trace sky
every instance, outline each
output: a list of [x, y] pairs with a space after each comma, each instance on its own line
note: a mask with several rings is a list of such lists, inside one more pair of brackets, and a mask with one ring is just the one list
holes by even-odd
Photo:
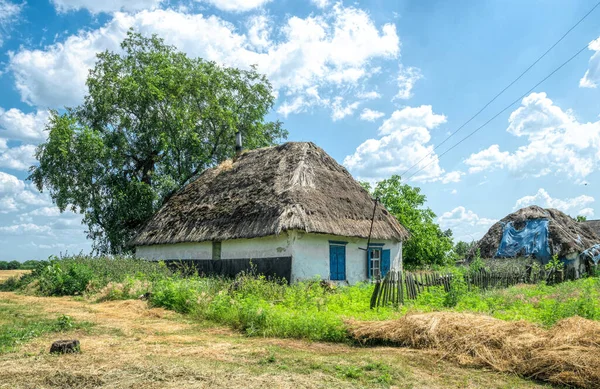
[[[447, 2], [439, 0], [363, 0], [357, 1], [307, 0], [0, 0], [0, 260], [46, 259], [50, 255], [91, 251], [80, 216], [69, 211], [61, 214], [46, 193], [40, 193], [27, 179], [29, 167], [35, 164], [34, 149], [46, 139], [45, 125], [49, 110], [79, 105], [86, 94], [85, 80], [98, 52], [109, 50], [119, 52], [119, 45], [130, 27], [146, 35], [155, 33], [189, 55], [240, 68], [255, 66], [271, 80], [278, 98], [268, 120], [282, 120], [291, 141], [313, 141], [346, 167], [357, 180], [376, 182], [397, 173], [411, 185], [421, 188], [442, 229], [451, 228], [456, 240], [478, 240], [493, 223], [519, 208], [532, 204], [559, 209], [574, 217], [600, 218], [600, 11], [599, 6], [541, 60], [470, 122], [465, 123], [525, 70], [596, 5], [597, 0], [512, 0]], [[533, 87], [580, 50], [579, 54], [540, 85]]]

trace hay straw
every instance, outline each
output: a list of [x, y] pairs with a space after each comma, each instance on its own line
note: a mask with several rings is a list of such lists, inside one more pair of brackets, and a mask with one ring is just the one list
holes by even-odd
[[349, 334], [355, 339], [364, 343], [386, 343], [417, 348], [427, 348], [440, 351], [445, 359], [451, 360], [463, 365], [489, 367], [501, 372], [511, 372], [522, 376], [559, 384], [573, 385], [584, 388], [600, 388], [600, 323], [578, 317], [562, 320], [549, 331], [524, 321], [508, 322], [481, 315], [446, 312], [407, 315], [401, 319], [390, 321], [368, 322], [348, 321]]

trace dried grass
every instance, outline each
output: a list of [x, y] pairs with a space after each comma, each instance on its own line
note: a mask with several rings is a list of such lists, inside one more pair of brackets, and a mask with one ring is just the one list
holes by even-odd
[[443, 358], [457, 362], [462, 365], [490, 367], [498, 371], [515, 373], [524, 377], [536, 379], [558, 384], [572, 385], [584, 388], [600, 388], [600, 323], [578, 317], [562, 320], [550, 330], [546, 330], [525, 321], [509, 322], [480, 315], [446, 312], [407, 315], [399, 320], [372, 322], [348, 322], [350, 336], [363, 343], [386, 343], [417, 348], [433, 349], [441, 352]]

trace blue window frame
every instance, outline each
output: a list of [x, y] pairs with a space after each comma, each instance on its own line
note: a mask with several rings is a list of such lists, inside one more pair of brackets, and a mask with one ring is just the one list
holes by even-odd
[[390, 250], [383, 250], [384, 243], [370, 243], [367, 251], [368, 267], [368, 277], [372, 279], [377, 279], [385, 277], [391, 266], [391, 257]]
[[345, 242], [330, 242], [330, 280], [342, 281], [346, 279], [346, 269], [345, 265], [346, 259], [346, 251]]

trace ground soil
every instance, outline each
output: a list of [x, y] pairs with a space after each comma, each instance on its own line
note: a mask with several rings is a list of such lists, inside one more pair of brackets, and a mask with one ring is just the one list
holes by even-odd
[[[238, 388], [361, 388], [365, 387], [422, 388], [540, 388], [549, 386], [522, 379], [512, 375], [502, 374], [480, 369], [460, 367], [455, 364], [441, 360], [441, 356], [432, 351], [382, 347], [358, 347], [350, 345], [321, 343], [296, 340], [248, 337], [226, 328], [196, 322], [172, 312], [148, 307], [146, 302], [135, 300], [95, 303], [75, 298], [56, 298], [25, 296], [12, 293], [0, 293], [0, 303], [13, 304], [49, 317], [65, 314], [77, 321], [94, 322], [93, 328], [68, 333], [44, 335], [21, 345], [15, 352], [0, 354], [0, 388], [213, 388], [217, 387]], [[81, 354], [51, 355], [49, 349], [52, 342], [62, 338], [78, 338], [81, 343]]]

